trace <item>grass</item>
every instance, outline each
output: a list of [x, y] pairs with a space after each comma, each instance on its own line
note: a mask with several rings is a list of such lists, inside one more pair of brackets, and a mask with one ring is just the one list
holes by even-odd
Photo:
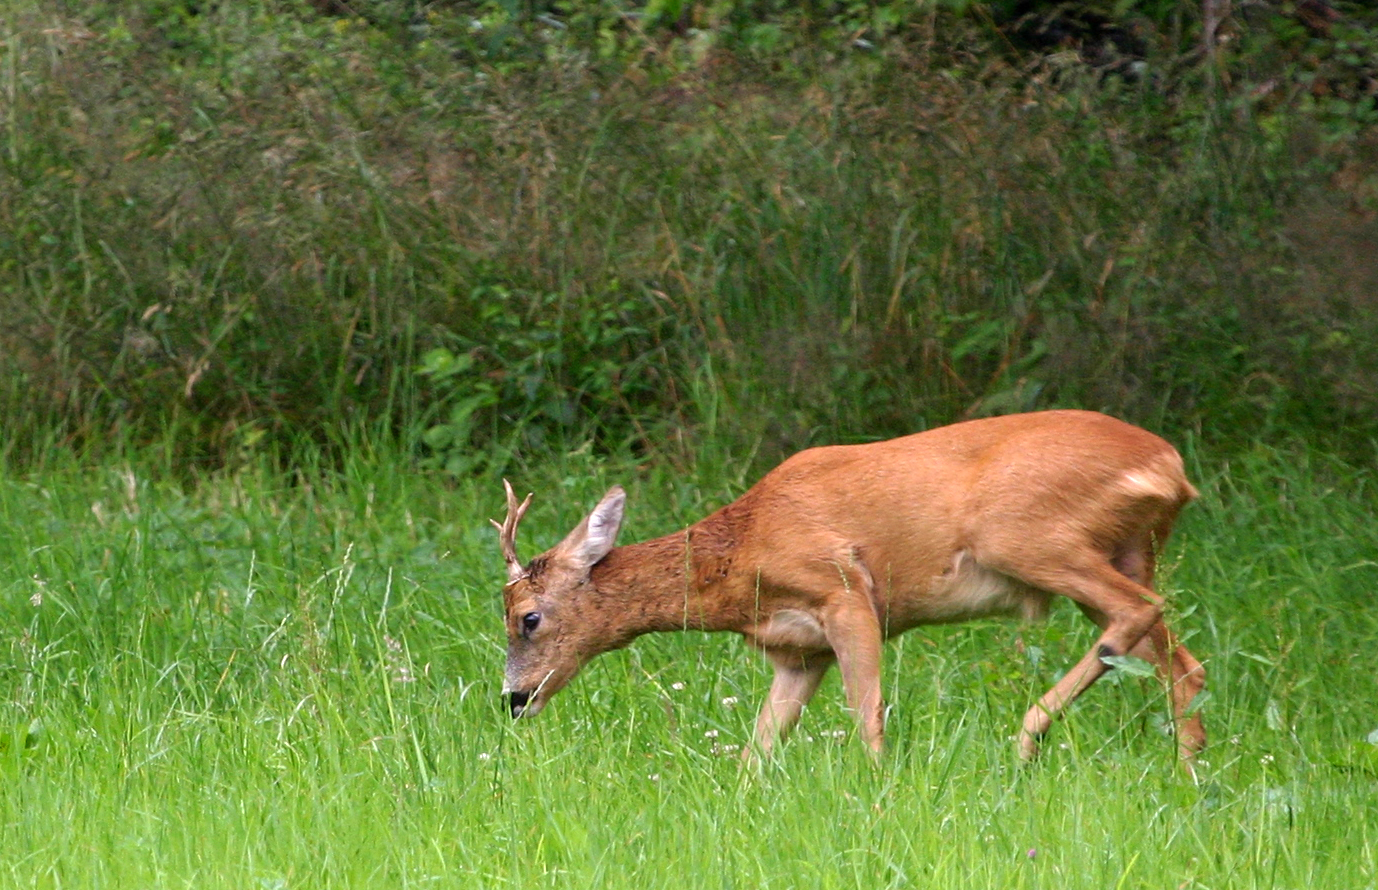
[[[1181, 628], [1210, 671], [1206, 765], [1195, 784], [1176, 767], [1160, 688], [1132, 677], [1099, 685], [1054, 729], [1042, 761], [1020, 768], [1009, 740], [1026, 705], [1092, 641], [1088, 625], [1069, 607], [1034, 629], [991, 623], [914, 631], [886, 650], [891, 746], [880, 769], [869, 766], [831, 677], [782, 756], [758, 775], [740, 771], [736, 756], [768, 681], [767, 670], [733, 638], [693, 634], [653, 637], [592, 663], [539, 720], [513, 725], [500, 708], [499, 556], [486, 518], [500, 512], [500, 489], [422, 476], [386, 452], [286, 474], [248, 467], [178, 486], [163, 482], [152, 458], [83, 468], [56, 458], [38, 473], [0, 477], [0, 604], [8, 647], [0, 647], [0, 884], [15, 887], [245, 888], [583, 886], [675, 887], [1374, 888], [1378, 875], [1378, 712], [1371, 689], [1378, 667], [1372, 479], [1311, 452], [1257, 449], [1224, 463], [1194, 460], [1204, 499], [1187, 512], [1164, 582]], [[623, 472], [576, 459], [521, 480], [539, 493], [520, 542], [525, 554], [556, 541], [607, 483], [630, 484], [627, 541], [675, 528], [741, 487], [723, 464], [675, 474], [653, 467]]]

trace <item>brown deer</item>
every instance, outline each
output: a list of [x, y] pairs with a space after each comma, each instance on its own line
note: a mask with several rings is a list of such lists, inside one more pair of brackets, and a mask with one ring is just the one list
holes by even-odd
[[1180, 754], [1187, 766], [1206, 738], [1190, 702], [1204, 686], [1204, 670], [1162, 622], [1162, 599], [1152, 591], [1155, 562], [1181, 508], [1197, 496], [1175, 448], [1154, 434], [1097, 412], [1058, 410], [969, 421], [888, 441], [808, 449], [789, 458], [738, 499], [684, 530], [635, 545], [613, 546], [624, 514], [625, 492], [614, 486], [563, 542], [522, 566], [515, 549], [516, 529], [532, 498], [519, 503], [506, 481], [507, 518], [498, 528], [509, 577], [504, 592], [508, 642], [505, 691], [513, 717], [534, 715], [595, 655], [619, 648], [647, 632], [692, 629], [736, 632], [765, 653], [775, 669], [773, 682], [757, 722], [755, 740], [763, 754], [793, 727], [829, 667], [836, 662], [862, 737], [877, 752], [882, 746], [881, 642], [916, 626], [1003, 615], [1042, 618], [1054, 593], [1069, 597], [1102, 631], [1093, 648], [1026, 713], [1017, 743], [1022, 757], [1031, 758], [1055, 717], [1109, 668], [1106, 659], [1129, 654], [1153, 663], [1170, 690]]

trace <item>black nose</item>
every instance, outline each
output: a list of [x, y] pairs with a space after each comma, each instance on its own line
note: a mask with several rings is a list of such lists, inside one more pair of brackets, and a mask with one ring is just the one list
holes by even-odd
[[530, 694], [526, 692], [521, 692], [515, 691], [510, 693], [509, 700], [510, 711], [513, 718], [519, 717], [530, 699]]

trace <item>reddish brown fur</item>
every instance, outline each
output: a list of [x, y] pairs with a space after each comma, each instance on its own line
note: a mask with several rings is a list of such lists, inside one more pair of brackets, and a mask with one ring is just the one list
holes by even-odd
[[[691, 629], [736, 631], [767, 654], [776, 676], [757, 723], [757, 744], [765, 751], [792, 727], [829, 666], [836, 662], [865, 740], [878, 751], [883, 738], [880, 663], [882, 640], [921, 624], [1006, 614], [1040, 617], [1053, 593], [1071, 597], [1103, 631], [1091, 650], [1025, 715], [1019, 749], [1028, 758], [1056, 715], [1107, 669], [1101, 654], [1132, 654], [1154, 663], [1172, 690], [1181, 755], [1188, 760], [1205, 742], [1199, 717], [1187, 711], [1205, 681], [1202, 668], [1161, 623], [1161, 600], [1151, 590], [1155, 560], [1181, 508], [1196, 496], [1175, 449], [1157, 436], [1104, 415], [1077, 411], [1054, 411], [973, 421], [876, 444], [809, 449], [785, 461], [737, 500], [680, 533], [613, 549], [625, 495], [616, 487], [562, 543], [522, 568], [510, 562], [505, 598], [509, 642], [507, 680], [515, 714], [533, 714], [591, 658], [651, 631]], [[503, 527], [505, 552], [515, 533], [514, 521]], [[538, 624], [529, 634], [522, 624], [535, 614]]]

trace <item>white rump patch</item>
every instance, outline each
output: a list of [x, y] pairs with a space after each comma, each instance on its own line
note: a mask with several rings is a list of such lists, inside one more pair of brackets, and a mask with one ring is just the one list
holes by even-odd
[[1147, 465], [1136, 470], [1125, 473], [1119, 480], [1119, 487], [1132, 495], [1153, 497], [1168, 501], [1175, 501], [1183, 495], [1183, 470], [1179, 456], [1174, 453], [1156, 456], [1148, 461]]
[[1152, 496], [1165, 499], [1171, 499], [1175, 493], [1176, 485], [1169, 480], [1157, 475], [1140, 472], [1132, 472], [1124, 475], [1121, 479], [1121, 486], [1132, 493]]

